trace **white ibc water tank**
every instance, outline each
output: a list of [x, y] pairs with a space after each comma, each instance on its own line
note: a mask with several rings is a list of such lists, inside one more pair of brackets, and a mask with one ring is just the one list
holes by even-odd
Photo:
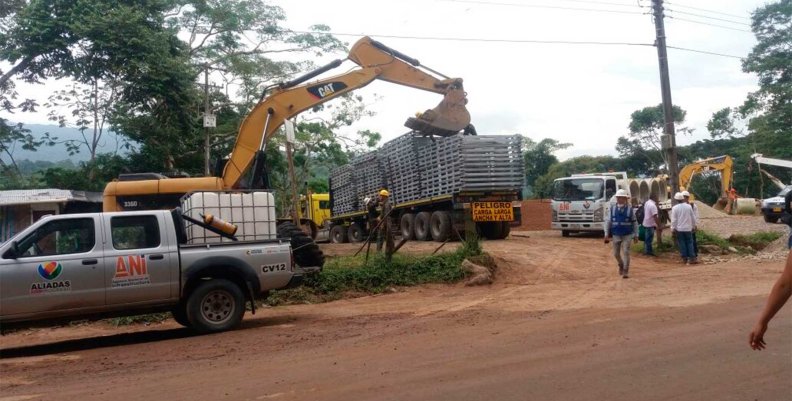
[[[255, 192], [197, 192], [189, 195], [182, 203], [183, 213], [196, 220], [203, 221], [201, 215], [210, 214], [220, 219], [237, 226], [236, 236], [240, 241], [277, 239], [277, 218], [274, 197], [270, 192], [257, 191]], [[231, 241], [203, 228], [203, 227], [187, 222], [187, 230], [188, 243], [214, 243]]]

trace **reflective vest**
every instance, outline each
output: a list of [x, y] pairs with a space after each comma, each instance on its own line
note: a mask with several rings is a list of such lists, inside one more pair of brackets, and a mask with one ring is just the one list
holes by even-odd
[[631, 206], [627, 205], [624, 208], [614, 204], [611, 208], [610, 218], [611, 232], [612, 236], [622, 236], [632, 234], [634, 234], [633, 229], [633, 224], [634, 220]]

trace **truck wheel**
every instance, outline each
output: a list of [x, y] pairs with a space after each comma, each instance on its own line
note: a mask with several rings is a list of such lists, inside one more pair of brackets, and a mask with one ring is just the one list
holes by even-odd
[[415, 239], [421, 241], [427, 241], [431, 240], [430, 223], [431, 217], [431, 213], [427, 212], [421, 212], [416, 215], [414, 227]]
[[502, 239], [502, 226], [501, 222], [485, 222], [481, 224], [481, 230], [483, 235], [486, 239], [493, 240]]
[[510, 235], [511, 227], [511, 222], [501, 222], [501, 234], [500, 239], [505, 239]]
[[291, 222], [283, 222], [277, 226], [278, 238], [289, 238], [294, 258], [296, 264], [302, 267], [311, 267], [315, 266], [322, 267], [324, 263], [324, 256], [318, 245], [303, 231]]
[[231, 281], [223, 279], [211, 279], [198, 285], [190, 295], [187, 301], [187, 316], [191, 327], [202, 333], [208, 333], [224, 331], [238, 326], [241, 321], [245, 311], [245, 300], [241, 289]]
[[347, 232], [347, 236], [350, 242], [354, 243], [358, 243], [364, 241], [364, 235], [362, 227], [357, 223], [352, 223], [349, 227]]
[[345, 227], [342, 225], [333, 225], [330, 231], [330, 238], [332, 243], [347, 243], [347, 233]]
[[777, 223], [778, 219], [777, 217], [772, 217], [768, 215], [764, 215], [764, 221], [767, 223]]
[[436, 211], [432, 213], [430, 221], [430, 229], [433, 239], [438, 242], [445, 242], [449, 237], [451, 233], [451, 221], [449, 213], [445, 211]]
[[187, 327], [191, 326], [190, 322], [187, 316], [186, 306], [182, 303], [180, 303], [171, 310], [174, 320], [181, 325]]
[[570, 235], [570, 231], [568, 230], [562, 230], [562, 237], [569, 237]]
[[415, 215], [411, 213], [405, 213], [400, 220], [400, 225], [402, 237], [405, 240], [412, 240], [415, 236], [414, 232], [415, 220]]

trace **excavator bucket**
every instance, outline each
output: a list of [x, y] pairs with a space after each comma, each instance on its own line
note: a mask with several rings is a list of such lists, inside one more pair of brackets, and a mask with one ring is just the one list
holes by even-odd
[[410, 116], [405, 123], [405, 126], [415, 131], [424, 135], [449, 136], [454, 135], [469, 126], [471, 118], [469, 113], [465, 106], [467, 102], [466, 95], [463, 89], [459, 88], [451, 88], [446, 93], [443, 99], [438, 106], [433, 109], [427, 110], [414, 118]]

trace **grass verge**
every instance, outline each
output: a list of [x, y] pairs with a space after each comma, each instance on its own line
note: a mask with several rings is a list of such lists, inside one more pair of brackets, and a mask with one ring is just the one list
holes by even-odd
[[[733, 235], [728, 238], [721, 237], [716, 234], [703, 230], [696, 231], [696, 238], [700, 252], [703, 246], [716, 246], [723, 253], [733, 252], [735, 248], [739, 254], [752, 254], [763, 249], [768, 245], [782, 236], [783, 234], [779, 232], [759, 232], [748, 235]], [[655, 245], [655, 253], [677, 252], [678, 249], [670, 234], [664, 232], [662, 245], [659, 249]], [[632, 251], [636, 253], [643, 252], [643, 242], [637, 244], [633, 244]]]
[[327, 302], [351, 295], [366, 295], [382, 293], [399, 286], [411, 286], [430, 283], [454, 283], [464, 278], [465, 274], [460, 267], [465, 258], [469, 258], [472, 262], [490, 266], [495, 263], [490, 256], [482, 253], [480, 245], [477, 240], [464, 243], [457, 251], [428, 256], [417, 256], [396, 254], [389, 263], [382, 255], [373, 255], [366, 264], [364, 256], [352, 257], [336, 257], [327, 261], [322, 272], [307, 278], [303, 286], [293, 289], [272, 291], [266, 301], [270, 306], [290, 304]]

